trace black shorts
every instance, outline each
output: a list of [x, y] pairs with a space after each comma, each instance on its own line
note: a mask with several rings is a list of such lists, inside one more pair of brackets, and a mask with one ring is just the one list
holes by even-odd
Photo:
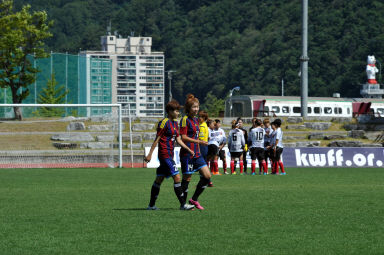
[[243, 153], [244, 152], [230, 152], [232, 158], [240, 158]]
[[264, 160], [265, 158], [265, 153], [264, 148], [259, 148], [253, 147], [255, 148], [250, 148], [250, 152], [251, 158], [252, 160], [256, 160], [256, 159], [260, 162]]
[[218, 153], [219, 147], [213, 144], [209, 144], [211, 145], [208, 145], [208, 157], [212, 157], [217, 155]]
[[281, 159], [281, 156], [283, 152], [283, 148], [279, 147], [276, 148], [276, 153], [275, 160], [278, 161]]
[[270, 159], [270, 149], [264, 148], [264, 155], [266, 161], [269, 157]]
[[282, 158], [281, 157], [283, 150], [283, 148], [279, 147], [276, 148], [276, 154], [273, 149], [274, 148], [271, 148], [269, 154], [270, 152], [270, 158], [274, 161], [278, 161]]
[[224, 150], [220, 150], [219, 152], [219, 156], [220, 160], [224, 161], [226, 158], [225, 151]]

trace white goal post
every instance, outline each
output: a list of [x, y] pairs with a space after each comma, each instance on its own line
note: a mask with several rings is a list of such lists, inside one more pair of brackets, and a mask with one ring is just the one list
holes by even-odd
[[[22, 168], [27, 167], [88, 167], [96, 166], [123, 167], [123, 137], [122, 108], [121, 104], [0, 104], [0, 167]], [[19, 107], [23, 115], [23, 121], [8, 121], [13, 117], [13, 107]], [[129, 125], [130, 137], [132, 136], [130, 120]], [[133, 157], [132, 144], [131, 145], [131, 158]]]

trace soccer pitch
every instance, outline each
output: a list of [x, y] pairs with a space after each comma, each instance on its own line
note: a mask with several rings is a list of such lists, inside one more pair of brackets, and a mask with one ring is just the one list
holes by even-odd
[[[287, 169], [288, 176], [229, 176], [213, 176], [214, 188], [209, 188], [200, 196], [200, 202], [206, 209], [202, 211], [180, 211], [178, 201], [174, 193], [171, 179], [164, 181], [157, 203], [160, 211], [146, 211], [156, 169], [18, 169], [0, 170], [0, 254], [278, 254], [384, 254], [384, 248], [384, 195], [384, 169], [349, 169], [313, 168], [309, 169]], [[194, 191], [199, 176], [194, 175], [190, 186], [189, 198]]]

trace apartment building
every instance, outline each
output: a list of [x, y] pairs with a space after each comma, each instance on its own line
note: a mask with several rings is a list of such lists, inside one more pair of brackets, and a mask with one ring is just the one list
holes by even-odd
[[[164, 52], [152, 52], [152, 37], [133, 37], [123, 38], [113, 35], [101, 36], [101, 51], [84, 51], [80, 53], [92, 59], [110, 59], [112, 64], [111, 93], [112, 99], [112, 103], [121, 103], [123, 116], [128, 116], [130, 108], [131, 116], [146, 117], [164, 117]], [[88, 84], [89, 90], [92, 90], [92, 84]]]

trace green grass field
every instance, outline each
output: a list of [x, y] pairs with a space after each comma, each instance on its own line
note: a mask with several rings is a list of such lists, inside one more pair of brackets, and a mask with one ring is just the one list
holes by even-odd
[[[58, 169], [0, 170], [0, 254], [226, 254], [384, 254], [384, 169], [288, 169], [288, 176], [213, 176], [215, 187], [207, 189], [199, 199], [206, 211], [179, 211], [178, 202], [174, 194], [171, 180], [164, 181], [157, 204], [159, 211], [146, 211], [150, 190], [155, 174], [155, 169]], [[191, 196], [199, 176], [193, 176], [189, 196]]]

